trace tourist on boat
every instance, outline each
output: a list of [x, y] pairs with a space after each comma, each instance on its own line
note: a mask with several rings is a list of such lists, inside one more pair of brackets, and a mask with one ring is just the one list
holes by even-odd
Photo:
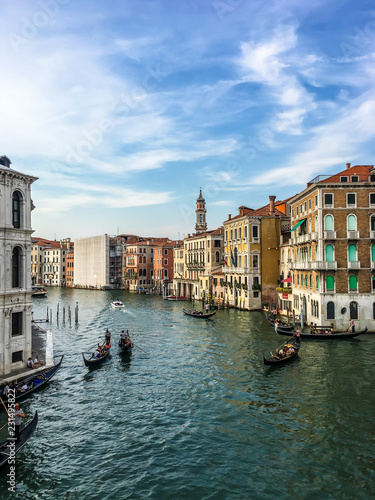
[[26, 382], [19, 390], [21, 391], [19, 392], [23, 392], [22, 393], [28, 390], [29, 388], [28, 384]]
[[2, 395], [3, 397], [8, 398], [8, 392], [10, 388], [9, 384], [7, 383], [9, 382], [5, 382], [5, 387], [3, 388]]
[[34, 368], [34, 364], [31, 357], [29, 357], [27, 361], [27, 367], [32, 368]]
[[354, 334], [355, 330], [355, 324], [354, 320], [350, 318], [349, 323], [349, 331], [351, 330]]

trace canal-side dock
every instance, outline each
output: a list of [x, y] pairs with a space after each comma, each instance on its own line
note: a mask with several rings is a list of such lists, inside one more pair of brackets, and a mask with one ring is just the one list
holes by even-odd
[[34, 360], [37, 355], [39, 360], [45, 364], [39, 368], [35, 369], [31, 369], [26, 367], [11, 373], [7, 376], [0, 377], [0, 386], [4, 386], [6, 382], [14, 382], [29, 375], [32, 375], [41, 371], [54, 365], [53, 350], [53, 338], [51, 329], [43, 330], [38, 324], [32, 323], [32, 357]]

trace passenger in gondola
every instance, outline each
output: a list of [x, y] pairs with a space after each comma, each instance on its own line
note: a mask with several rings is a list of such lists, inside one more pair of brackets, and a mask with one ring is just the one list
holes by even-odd
[[95, 358], [99, 358], [101, 357], [101, 353], [99, 349], [100, 348], [96, 349], [95, 354], [94, 352], [94, 356]]
[[10, 388], [9, 384], [7, 383], [9, 382], [5, 382], [5, 385], [2, 392], [2, 396], [6, 398], [8, 398], [8, 392]]

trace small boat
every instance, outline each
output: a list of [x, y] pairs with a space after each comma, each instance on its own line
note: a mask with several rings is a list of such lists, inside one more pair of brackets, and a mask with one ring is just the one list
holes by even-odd
[[125, 307], [124, 303], [119, 300], [116, 300], [111, 302], [111, 307], [116, 310], [119, 309], [125, 309]]
[[[348, 339], [356, 337], [367, 332], [367, 326], [365, 329], [354, 332], [337, 331], [333, 331], [327, 328], [327, 333], [315, 333], [311, 331], [310, 333], [305, 333], [301, 332], [301, 338], [308, 339], [316, 340], [320, 339], [325, 340], [344, 339]], [[279, 327], [276, 332], [280, 335], [290, 335], [295, 332], [287, 331]]]
[[283, 347], [283, 349], [278, 349], [275, 354], [272, 354], [270, 358], [265, 358], [263, 355], [263, 361], [266, 366], [283, 364], [288, 362], [295, 358], [298, 354], [299, 350], [301, 346], [301, 341], [297, 341], [294, 343], [286, 343]]
[[[42, 371], [36, 373], [20, 380], [15, 386], [15, 400], [17, 401], [27, 396], [31, 393], [41, 388], [48, 383], [50, 379], [54, 376], [61, 366], [64, 356], [63, 354], [60, 360], [57, 364], [52, 367]], [[27, 389], [21, 392], [21, 388], [25, 385], [29, 386]], [[6, 402], [8, 398], [3, 398], [3, 401]]]
[[133, 343], [130, 341], [123, 341], [121, 338], [118, 343], [118, 345], [121, 351], [121, 353], [127, 353], [131, 351], [133, 347]]
[[182, 308], [184, 314], [190, 316], [202, 319], [206, 319], [211, 317], [216, 314], [216, 311], [209, 313], [205, 313], [197, 311], [187, 310], [183, 308], [183, 310]]
[[184, 296], [179, 296], [172, 295], [168, 296], [165, 296], [164, 299], [169, 300], [179, 301], [184, 300], [188, 300], [188, 298]]
[[10, 438], [0, 444], [0, 469], [8, 463], [10, 456], [14, 457], [19, 451], [27, 442], [30, 439], [36, 428], [38, 423], [38, 413], [36, 410], [33, 420], [22, 429], [19, 434], [19, 440], [20, 441], [16, 442], [15, 438]]
[[279, 327], [280, 327], [290, 332], [293, 330], [293, 325], [288, 323], [288, 324], [281, 320], [276, 320], [272, 317], [270, 315], [266, 315], [267, 319], [273, 326], [275, 325], [275, 321], [277, 321]]
[[32, 286], [32, 292], [31, 296], [33, 297], [37, 297], [42, 298], [47, 296], [47, 291], [44, 287], [40, 286]]
[[98, 357], [95, 357], [94, 353], [92, 354], [90, 358], [86, 358], [83, 352], [82, 353], [83, 358], [85, 365], [85, 366], [92, 367], [96, 366], [100, 364], [109, 356], [110, 352], [110, 345], [109, 343], [109, 347], [105, 347], [104, 343], [102, 346], [98, 346], [100, 350], [100, 354], [102, 354]]

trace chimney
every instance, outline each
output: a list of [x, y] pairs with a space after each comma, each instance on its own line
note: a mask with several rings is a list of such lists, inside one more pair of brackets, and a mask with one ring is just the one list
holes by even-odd
[[350, 169], [351, 165], [351, 163], [346, 163], [346, 169]]
[[228, 214], [228, 220], [231, 220], [231, 214]]
[[276, 196], [269, 196], [270, 204], [269, 214], [270, 216], [274, 216], [275, 214], [275, 202]]

